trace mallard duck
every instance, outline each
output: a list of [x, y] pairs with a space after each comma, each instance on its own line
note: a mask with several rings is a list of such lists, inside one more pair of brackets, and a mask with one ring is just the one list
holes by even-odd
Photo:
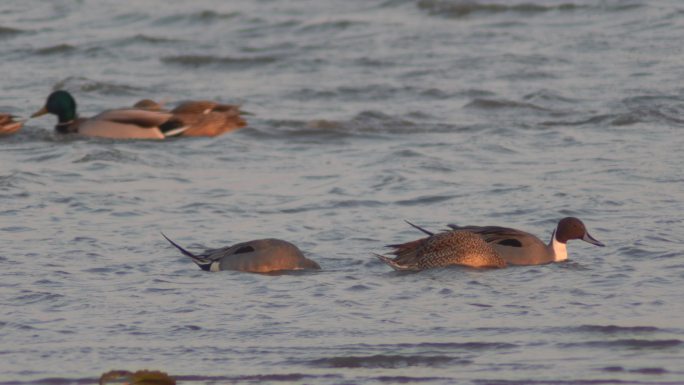
[[[175, 117], [181, 121], [187, 126], [187, 130], [182, 132], [180, 136], [217, 136], [244, 127], [248, 124], [241, 116], [240, 106], [234, 105], [221, 104], [213, 101], [203, 100], [183, 102], [168, 112], [172, 113]], [[164, 111], [163, 104], [150, 99], [143, 99], [134, 104], [134, 107], [152, 111]]]
[[267, 273], [286, 270], [299, 270], [310, 269], [317, 270], [321, 268], [316, 262], [306, 258], [296, 246], [289, 242], [278, 239], [258, 239], [216, 249], [210, 249], [200, 254], [193, 254], [162, 234], [164, 238], [185, 255], [191, 258], [202, 270], [215, 272], [225, 270], [233, 270], [258, 273]]
[[62, 90], [58, 90], [50, 94], [44, 107], [32, 115], [32, 118], [50, 113], [58, 116], [58, 124], [54, 127], [60, 134], [77, 133], [88, 136], [123, 139], [123, 138], [156, 139], [163, 139], [170, 136], [175, 136], [185, 131], [188, 127], [171, 113], [162, 111], [153, 111], [135, 108], [125, 108], [108, 110], [89, 118], [79, 118], [76, 112], [77, 108], [75, 100], [69, 92]]
[[0, 113], [0, 136], [9, 135], [15, 133], [23, 127], [23, 121], [14, 120], [15, 117], [12, 115], [4, 113]]

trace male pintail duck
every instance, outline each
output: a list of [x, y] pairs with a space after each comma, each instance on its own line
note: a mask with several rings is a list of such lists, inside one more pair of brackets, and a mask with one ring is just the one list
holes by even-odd
[[408, 243], [387, 245], [395, 250], [391, 254], [396, 255], [393, 259], [379, 254], [375, 254], [378, 258], [396, 270], [403, 271], [418, 271], [426, 269], [454, 265], [461, 265], [479, 268], [501, 268], [506, 267], [506, 263], [489, 244], [479, 236], [469, 231], [447, 231], [436, 234], [430, 232], [420, 227], [407, 222], [412, 226], [427, 234], [429, 236]]
[[319, 265], [314, 261], [307, 259], [297, 247], [289, 242], [277, 239], [262, 239], [254, 240], [216, 249], [210, 249], [201, 254], [193, 254], [162, 234], [168, 241], [185, 255], [191, 258], [202, 270], [215, 272], [225, 270], [233, 270], [258, 273], [265, 273], [288, 270], [320, 269]]
[[594, 245], [603, 247], [605, 245], [594, 238], [588, 233], [584, 224], [578, 218], [567, 217], [560, 220], [554, 232], [548, 245], [543, 242], [537, 237], [529, 233], [515, 229], [496, 226], [460, 226], [453, 224], [448, 225], [451, 229], [459, 231], [467, 231], [478, 235], [496, 250], [499, 256], [509, 264], [516, 265], [536, 265], [567, 260], [567, 240], [579, 239]]
[[14, 120], [15, 117], [13, 115], [4, 113], [0, 113], [0, 136], [13, 134], [19, 130], [23, 125], [23, 121]]
[[178, 135], [189, 128], [182, 121], [169, 112], [148, 110], [136, 108], [125, 108], [108, 110], [90, 118], [79, 118], [76, 112], [77, 107], [74, 98], [68, 91], [59, 90], [51, 93], [47, 99], [45, 106], [30, 117], [34, 118], [49, 113], [58, 115], [58, 123], [55, 127], [59, 133], [78, 133], [83, 135], [101, 137], [122, 139], [126, 138], [149, 139], [162, 139], [166, 137]]
[[[173, 109], [169, 111], [189, 128], [182, 133], [182, 136], [216, 136], [245, 127], [247, 123], [241, 116], [240, 106], [236, 105], [220, 104], [213, 101], [201, 100], [183, 102]], [[137, 102], [133, 107], [154, 111], [163, 111], [163, 103], [158, 103], [149, 99], [144, 99]]]

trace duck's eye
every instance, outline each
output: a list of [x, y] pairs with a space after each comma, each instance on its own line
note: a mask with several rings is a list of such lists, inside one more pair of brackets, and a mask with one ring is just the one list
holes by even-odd
[[506, 239], [498, 242], [497, 243], [497, 244], [505, 246], [516, 247], [522, 247], [522, 245], [520, 241], [515, 239]]

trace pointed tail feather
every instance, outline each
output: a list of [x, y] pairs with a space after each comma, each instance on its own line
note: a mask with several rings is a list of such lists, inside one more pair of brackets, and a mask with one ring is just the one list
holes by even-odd
[[169, 238], [163, 233], [160, 233], [164, 238], [175, 247], [183, 254], [191, 258], [200, 268], [204, 270], [209, 271], [212, 263], [212, 261], [192, 253], [176, 243]]
[[412, 223], [407, 220], [405, 220], [406, 223], [431, 237], [434, 233], [427, 230], [419, 226]]
[[391, 267], [396, 271], [411, 271], [415, 270], [415, 269], [397, 264], [394, 260], [381, 254], [373, 253], [373, 255], [383, 262]]

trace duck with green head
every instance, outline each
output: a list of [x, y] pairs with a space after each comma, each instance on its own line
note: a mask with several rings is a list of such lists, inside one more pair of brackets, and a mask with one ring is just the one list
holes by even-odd
[[188, 128], [182, 121], [169, 112], [163, 111], [157, 111], [135, 108], [125, 108], [108, 110], [90, 118], [78, 118], [76, 101], [68, 91], [59, 90], [51, 93], [47, 99], [45, 106], [31, 116], [33, 118], [50, 113], [58, 116], [58, 122], [55, 127], [56, 131], [63, 134], [76, 133], [88, 136], [122, 139], [128, 138], [133, 139], [163, 139], [167, 137], [179, 135]]

